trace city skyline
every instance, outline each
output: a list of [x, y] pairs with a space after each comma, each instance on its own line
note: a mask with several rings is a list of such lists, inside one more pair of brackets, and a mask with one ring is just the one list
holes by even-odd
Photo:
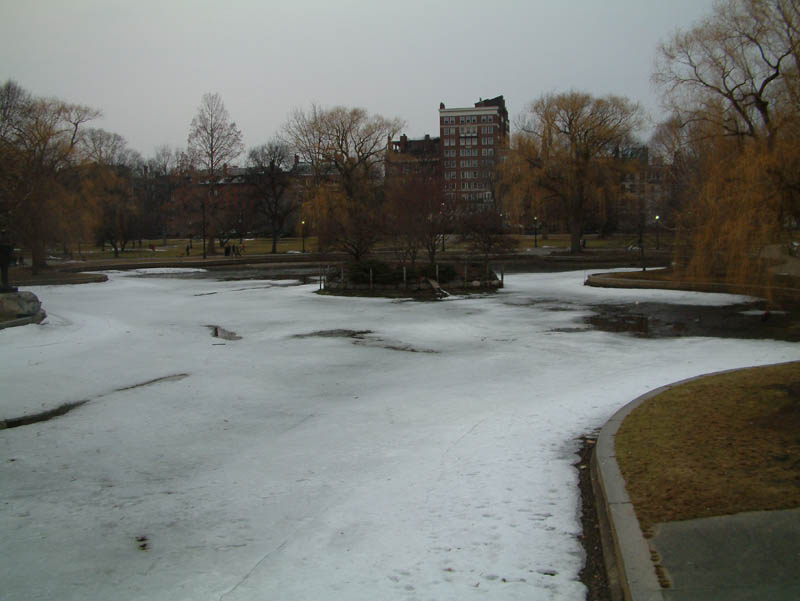
[[262, 143], [274, 135], [295, 108], [308, 108], [309, 104], [358, 106], [387, 117], [400, 117], [407, 123], [402, 132], [413, 138], [438, 134], [438, 105], [469, 106], [480, 99], [504, 94], [512, 122], [528, 103], [544, 93], [583, 90], [595, 95], [620, 94], [638, 102], [654, 117], [659, 118], [658, 98], [649, 81], [657, 45], [678, 28], [687, 28], [709, 12], [712, 2], [678, 1], [664, 5], [622, 0], [597, 5], [574, 2], [565, 6], [542, 2], [502, 2], [491, 6], [471, 1], [445, 7], [413, 1], [402, 5], [353, 1], [333, 5], [309, 0], [288, 5], [239, 1], [224, 7], [205, 2], [127, 3], [83, 0], [66, 5], [45, 0], [0, 7], [0, 49], [5, 59], [0, 79], [12, 79], [36, 96], [51, 96], [101, 109], [103, 117], [90, 124], [124, 136], [132, 148], [149, 157], [157, 144], [185, 148], [189, 125], [205, 92], [218, 92], [244, 136], [246, 148]]

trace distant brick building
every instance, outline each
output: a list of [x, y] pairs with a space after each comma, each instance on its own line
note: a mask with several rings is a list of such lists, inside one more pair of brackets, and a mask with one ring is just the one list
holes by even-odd
[[389, 139], [386, 157], [386, 178], [414, 174], [421, 174], [440, 178], [441, 167], [440, 138], [432, 138], [428, 134], [422, 139], [408, 139], [404, 133], [397, 142]]
[[668, 168], [661, 160], [651, 160], [646, 145], [631, 149], [619, 158], [629, 163], [630, 168], [622, 179], [615, 209], [616, 229], [623, 231], [636, 231], [640, 225], [647, 229], [654, 227], [657, 214], [663, 223], [672, 221], [673, 216], [669, 201]]
[[439, 107], [441, 164], [443, 182], [447, 200], [466, 210], [477, 210], [495, 201], [495, 167], [509, 145], [509, 121], [504, 99], [502, 95], [495, 98], [479, 101], [472, 107], [446, 108], [443, 102]]

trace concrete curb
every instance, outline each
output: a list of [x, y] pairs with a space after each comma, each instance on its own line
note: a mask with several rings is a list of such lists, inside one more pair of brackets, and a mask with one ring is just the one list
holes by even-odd
[[[594, 453], [592, 468], [600, 493], [596, 498], [600, 521], [608, 524], [608, 532], [602, 533], [610, 537], [611, 541], [604, 541], [604, 551], [610, 548], [613, 556], [606, 559], [610, 583], [617, 582], [623, 599], [627, 601], [665, 601], [652, 562], [650, 548], [642, 532], [617, 462], [614, 441], [617, 431], [628, 414], [645, 401], [674, 385], [670, 384], [639, 397], [616, 412], [600, 431]], [[616, 596], [621, 596], [618, 589]]]
[[23, 317], [5, 321], [0, 321], [0, 330], [7, 328], [41, 323], [46, 317], [46, 313], [44, 310], [40, 310], [39, 312], [33, 315]]
[[[761, 298], [765, 296], [767, 292], [762, 286], [743, 284], [739, 285], [722, 282], [694, 282], [663, 280], [640, 279], [624, 277], [619, 277], [613, 272], [608, 272], [588, 275], [584, 284], [593, 287], [635, 289], [653, 289], [746, 295]], [[773, 294], [777, 294], [792, 298], [800, 298], [800, 290], [796, 288], [773, 286], [770, 290]]]

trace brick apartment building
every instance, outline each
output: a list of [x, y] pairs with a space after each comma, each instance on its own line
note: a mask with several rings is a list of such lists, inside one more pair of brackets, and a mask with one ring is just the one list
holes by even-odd
[[385, 164], [387, 177], [394, 177], [415, 174], [419, 174], [440, 178], [441, 174], [440, 138], [432, 138], [428, 134], [422, 139], [408, 139], [404, 133], [397, 142], [389, 139]]
[[494, 168], [509, 145], [510, 131], [508, 115], [503, 95], [494, 98], [480, 101], [472, 107], [446, 108], [443, 102], [439, 108], [441, 163], [445, 193], [449, 201], [466, 210], [477, 210], [495, 201], [494, 182]]
[[634, 232], [641, 225], [647, 229], [655, 227], [657, 214], [662, 224], [674, 222], [674, 208], [670, 206], [669, 168], [659, 159], [654, 160], [649, 157], [649, 151], [645, 145], [631, 149], [619, 158], [629, 163], [629, 168], [621, 180], [614, 213], [616, 230]]
[[427, 135], [422, 139], [408, 139], [404, 133], [397, 142], [389, 139], [386, 156], [386, 177], [393, 177], [411, 174], [433, 175], [441, 179], [447, 201], [458, 210], [478, 210], [495, 201], [494, 184], [494, 168], [509, 145], [509, 121], [504, 99], [502, 95], [495, 98], [479, 101], [472, 107], [447, 109], [442, 102], [439, 109], [440, 136], [435, 138]]

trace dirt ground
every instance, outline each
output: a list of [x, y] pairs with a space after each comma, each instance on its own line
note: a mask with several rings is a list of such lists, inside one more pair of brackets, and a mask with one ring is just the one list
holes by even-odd
[[581, 496], [582, 517], [581, 518], [583, 530], [580, 540], [585, 552], [585, 564], [580, 573], [580, 579], [588, 589], [586, 601], [612, 601], [605, 565], [595, 502], [591, 481], [590, 466], [591, 455], [594, 449], [596, 438], [592, 436], [582, 437], [582, 443], [579, 461], [575, 464], [579, 477], [579, 485]]

